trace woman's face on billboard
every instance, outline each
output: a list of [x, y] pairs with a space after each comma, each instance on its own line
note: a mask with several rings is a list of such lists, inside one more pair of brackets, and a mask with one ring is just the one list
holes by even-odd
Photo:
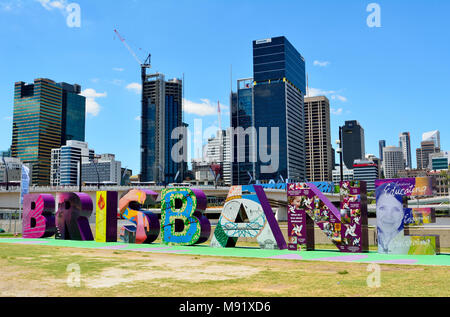
[[404, 215], [403, 206], [394, 196], [387, 194], [383, 194], [377, 201], [376, 214], [377, 212], [377, 225], [384, 233], [390, 232], [397, 231], [401, 225]]

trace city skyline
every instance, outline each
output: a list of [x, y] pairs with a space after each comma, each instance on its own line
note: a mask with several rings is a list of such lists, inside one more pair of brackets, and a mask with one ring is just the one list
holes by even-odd
[[[286, 36], [305, 58], [311, 95], [325, 95], [330, 99], [332, 144], [338, 137], [338, 127], [348, 120], [358, 120], [365, 129], [366, 153], [378, 154], [378, 140], [385, 139], [388, 146], [398, 144], [398, 134], [404, 131], [411, 131], [411, 149], [420, 147], [422, 132], [441, 130], [441, 150], [449, 149], [449, 131], [445, 129], [449, 110], [433, 95], [425, 92], [443, 89], [449, 83], [443, 72], [450, 64], [445, 58], [449, 51], [448, 41], [436, 41], [436, 37], [444, 36], [449, 22], [439, 16], [444, 14], [449, 4], [417, 3], [380, 1], [382, 20], [382, 28], [369, 28], [366, 24], [368, 2], [362, 1], [341, 6], [330, 1], [321, 1], [316, 4], [304, 2], [276, 5], [261, 0], [256, 9], [253, 2], [239, 2], [240, 12], [235, 11], [238, 2], [201, 2], [193, 8], [186, 2], [168, 3], [135, 1], [131, 2], [119, 1], [112, 6], [104, 1], [79, 1], [82, 15], [80, 28], [68, 28], [65, 17], [57, 8], [49, 9], [37, 1], [7, 1], [11, 6], [0, 5], [0, 25], [3, 40], [11, 49], [5, 51], [0, 65], [4, 71], [0, 75], [0, 134], [0, 150], [7, 150], [11, 144], [14, 81], [32, 82], [36, 78], [49, 78], [56, 81], [80, 84], [87, 99], [86, 141], [101, 153], [115, 153], [117, 158], [137, 174], [140, 170], [140, 123], [137, 119], [140, 115], [139, 66], [112, 32], [116, 27], [140, 56], [152, 53], [152, 72], [159, 71], [166, 74], [168, 78], [185, 76], [186, 122], [191, 126], [195, 118], [217, 122], [217, 99], [221, 103], [223, 128], [229, 126], [230, 65], [234, 92], [237, 79], [250, 77], [252, 72], [252, 41], [277, 36]], [[174, 14], [169, 27], [143, 30], [145, 13], [151, 11], [155, 26], [169, 9]], [[232, 25], [254, 11], [272, 13], [272, 19], [283, 23], [267, 23], [265, 18], [252, 18], [237, 27]], [[411, 93], [412, 67], [416, 78], [434, 78], [421, 82], [419, 93]], [[209, 13], [225, 10], [237, 12], [225, 20]], [[294, 16], [300, 10], [308, 13], [300, 23]], [[327, 25], [319, 25], [315, 20], [319, 16], [328, 21]], [[417, 26], [415, 19], [426, 17], [426, 23]], [[424, 108], [429, 111], [430, 115], [423, 115]], [[412, 161], [416, 162], [414, 150]]]

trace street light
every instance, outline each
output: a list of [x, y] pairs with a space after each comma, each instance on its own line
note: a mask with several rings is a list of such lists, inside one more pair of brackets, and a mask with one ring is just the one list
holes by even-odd
[[342, 128], [343, 127], [339, 126], [339, 140], [336, 140], [336, 145], [337, 143], [339, 147], [337, 150], [340, 156], [340, 177], [341, 183], [344, 179], [343, 174], [343, 153], [342, 136]]

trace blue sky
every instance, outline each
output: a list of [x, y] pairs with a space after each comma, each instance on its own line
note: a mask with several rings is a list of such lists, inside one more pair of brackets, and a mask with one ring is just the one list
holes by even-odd
[[[112, 153], [137, 175], [140, 169], [140, 98], [136, 90], [140, 80], [139, 65], [113, 32], [116, 27], [139, 57], [144, 58], [149, 51], [152, 55], [152, 70], [163, 73], [169, 78], [185, 76], [186, 121], [192, 126], [195, 118], [203, 119], [203, 129], [217, 122], [217, 101], [222, 105], [222, 127], [229, 126], [230, 69], [232, 64], [232, 81], [235, 88], [237, 78], [252, 77], [252, 40], [284, 35], [305, 58], [311, 92], [328, 95], [331, 102], [332, 143], [337, 139], [338, 126], [346, 120], [358, 120], [365, 130], [366, 152], [378, 155], [378, 140], [385, 139], [388, 145], [398, 145], [399, 133], [411, 131], [413, 162], [415, 167], [415, 150], [420, 144], [422, 133], [440, 129], [442, 150], [450, 150], [450, 110], [447, 94], [450, 82], [450, 3], [446, 1], [376, 1], [381, 7], [381, 28], [370, 28], [365, 21], [370, 13], [365, 10], [370, 1], [317, 1], [215, 0], [204, 1], [102, 0], [0, 0], [0, 150], [6, 150], [11, 144], [14, 81], [30, 82], [39, 77], [79, 84], [88, 98], [89, 112], [86, 119], [86, 140], [97, 153]], [[64, 7], [75, 1], [81, 7], [81, 28], [67, 26]]]

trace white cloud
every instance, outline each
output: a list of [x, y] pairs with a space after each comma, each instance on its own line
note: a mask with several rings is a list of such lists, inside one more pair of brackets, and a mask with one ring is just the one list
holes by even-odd
[[339, 94], [338, 95], [338, 91], [330, 90], [329, 91], [315, 88], [309, 88], [307, 97], [324, 96], [328, 96], [333, 100], [337, 100], [343, 102], [347, 102], [348, 100], [346, 97]]
[[329, 65], [331, 63], [328, 61], [322, 61], [324, 62], [316, 60], [313, 63], [314, 66], [325, 67]]
[[99, 93], [94, 90], [95, 89], [89, 88], [82, 91], [81, 94], [82, 95], [86, 97], [86, 114], [89, 114], [93, 116], [97, 116], [99, 113], [101, 109], [101, 107], [96, 100], [98, 98], [102, 98], [107, 97], [107, 93], [106, 92], [102, 93]]
[[341, 115], [343, 112], [343, 108], [337, 108], [339, 109], [331, 108], [330, 110], [331, 114], [336, 115]]
[[308, 89], [308, 97], [322, 96], [327, 95], [334, 94], [337, 92], [335, 91], [328, 91], [320, 89], [314, 88], [313, 89], [312, 87]]
[[135, 119], [137, 121], [141, 121], [141, 116], [139, 115], [140, 116], [136, 116]]
[[20, 0], [14, 0], [12, 1], [1, 1], [0, 4], [0, 11], [3, 11], [10, 12], [16, 9], [18, 9], [22, 7], [22, 1]]
[[52, 10], [56, 8], [62, 11], [68, 6], [68, 4], [67, 0], [35, 0], [38, 2], [47, 10]]
[[346, 102], [349, 100], [345, 97], [340, 95], [334, 95], [330, 97], [334, 100], [337, 100], [335, 99], [342, 101], [342, 102]]
[[[183, 111], [184, 111], [189, 114], [195, 114], [201, 116], [217, 115], [218, 107], [217, 103], [213, 103], [208, 99], [201, 99], [200, 98], [201, 102], [195, 102], [185, 99], [184, 98], [183, 105]], [[229, 110], [229, 106], [221, 104], [220, 105], [221, 113], [225, 113]]]
[[122, 68], [118, 68], [117, 67], [113, 68], [113, 70], [118, 72], [122, 72], [126, 69]]
[[126, 89], [133, 92], [137, 94], [141, 94], [142, 88], [142, 84], [138, 83], [131, 83], [126, 86]]
[[11, 121], [12, 121], [13, 117], [12, 119], [12, 116], [7, 116], [2, 118], [4, 119], [2, 120]]

